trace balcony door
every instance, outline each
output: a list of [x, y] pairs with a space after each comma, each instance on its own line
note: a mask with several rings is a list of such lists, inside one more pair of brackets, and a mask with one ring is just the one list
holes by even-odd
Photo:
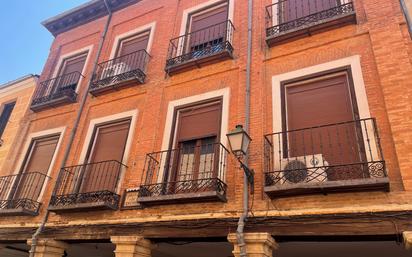
[[[126, 144], [130, 126], [130, 120], [128, 120], [96, 126], [91, 143], [87, 157], [87, 163], [90, 165], [86, 165], [83, 174], [82, 185], [79, 192], [90, 192], [107, 190], [112, 192], [116, 187], [121, 171], [121, 167], [120, 163], [122, 163]], [[109, 161], [118, 161], [116, 162], [107, 162]]]
[[[284, 122], [287, 132], [284, 139], [284, 158], [290, 158], [308, 156], [321, 154], [326, 165], [331, 166], [356, 164], [364, 161], [365, 157], [363, 147], [362, 133], [359, 124], [354, 120], [358, 120], [357, 110], [351, 87], [348, 79], [348, 75], [345, 73], [335, 74], [328, 77], [320, 78], [288, 84], [284, 87], [285, 93], [285, 108]], [[345, 174], [351, 178], [356, 178], [363, 177], [365, 174], [354, 172], [351, 174]], [[337, 179], [341, 174], [330, 172], [328, 179]]]
[[187, 32], [190, 33], [188, 40], [187, 48], [186, 52], [194, 52], [194, 53], [202, 51], [207, 48], [213, 50], [213, 47], [216, 47], [220, 44], [226, 40], [228, 13], [228, 6], [227, 2], [211, 7], [194, 13], [189, 16]]
[[[143, 32], [120, 40], [118, 45], [116, 54], [116, 58], [111, 65], [113, 70], [112, 73], [115, 75], [121, 74], [132, 70], [141, 69], [143, 70], [146, 58], [145, 53], [140, 50], [147, 50], [150, 33], [150, 31], [145, 31]], [[108, 77], [108, 75], [105, 76]]]
[[285, 0], [279, 7], [281, 8], [280, 12], [282, 16], [281, 23], [284, 23], [295, 20], [317, 13], [333, 8], [339, 5], [340, 0]]
[[175, 157], [171, 181], [193, 181], [212, 178], [216, 177], [218, 172], [217, 168], [219, 152], [218, 144], [220, 135], [221, 113], [221, 101], [214, 102], [190, 107], [179, 110], [177, 120], [176, 149], [174, 153]]
[[53, 156], [54, 156], [59, 139], [59, 135], [35, 139], [32, 141], [23, 163], [22, 169], [20, 173], [20, 176], [16, 182], [17, 184], [14, 199], [26, 199], [37, 200], [38, 196], [39, 196], [46, 178]]
[[75, 91], [84, 67], [87, 57], [87, 53], [83, 53], [78, 55], [64, 59], [60, 67], [57, 77], [58, 77], [56, 81], [57, 85], [54, 89], [54, 93], [69, 89]]

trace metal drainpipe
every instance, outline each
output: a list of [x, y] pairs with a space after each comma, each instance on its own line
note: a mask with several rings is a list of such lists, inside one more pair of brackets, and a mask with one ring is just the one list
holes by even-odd
[[[80, 103], [79, 108], [76, 119], [71, 132], [68, 144], [65, 150], [63, 159], [62, 164], [60, 170], [65, 167], [74, 139], [80, 120], [82, 112], [88, 96], [88, 90], [92, 82], [92, 75], [89, 77], [87, 89], [82, 98]], [[96, 57], [93, 64], [92, 74], [94, 74], [96, 70], [98, 62], [108, 30], [111, 20], [112, 16], [112, 12], [107, 2], [107, 0], [103, 0], [103, 1], [108, 12], [108, 17], [100, 40], [98, 49]], [[39, 235], [41, 234], [46, 224], [50, 213], [48, 209], [47, 209], [45, 214], [40, 225], [36, 231], [32, 236], [32, 242], [29, 257], [34, 257], [35, 250], [36, 248]], [[55, 191], [57, 187], [57, 181], [59, 181], [60, 171], [57, 180], [53, 191]]]
[[[252, 16], [253, 18], [252, 10], [253, 12], [252, 4], [252, 0], [248, 0], [248, 22], [247, 26], [248, 30], [247, 45], [247, 52], [246, 75], [246, 84], [245, 107], [245, 129], [249, 134], [250, 114], [250, 95], [251, 73], [251, 62], [252, 40]], [[248, 214], [249, 197], [248, 186], [248, 180], [245, 173], [244, 177], [243, 200], [243, 212], [239, 219], [238, 224], [236, 235], [240, 251], [240, 257], [247, 257], [246, 245], [244, 235], [244, 230], [245, 224], [247, 220]], [[248, 155], [245, 154], [244, 163], [246, 166], [248, 163]]]

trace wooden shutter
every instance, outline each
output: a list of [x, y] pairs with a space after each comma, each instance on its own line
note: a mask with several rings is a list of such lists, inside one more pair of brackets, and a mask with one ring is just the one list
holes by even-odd
[[[334, 77], [292, 86], [286, 86], [286, 110], [287, 130], [298, 130], [287, 134], [287, 138], [289, 150], [289, 157], [301, 156], [315, 154], [322, 154], [325, 160], [331, 165], [349, 164], [359, 162], [361, 157], [360, 148], [358, 144], [363, 141], [359, 137], [359, 130], [354, 120], [354, 109], [352, 102], [347, 75], [345, 74]], [[321, 126], [323, 125], [332, 125], [319, 128], [309, 129], [302, 129]], [[336, 124], [345, 122], [350, 122], [340, 125]]]
[[16, 103], [17, 102], [13, 102], [4, 105], [3, 111], [0, 117], [0, 138], [1, 138], [6, 127], [12, 112]]
[[117, 55], [118, 57], [123, 56], [142, 50], [146, 49], [148, 44], [149, 38], [149, 32], [145, 32], [145, 33], [140, 34], [131, 38], [124, 39], [120, 41], [119, 46], [118, 54]]
[[219, 102], [200, 106], [192, 107], [179, 111], [179, 115], [177, 137], [177, 142], [187, 141], [190, 140], [209, 137], [214, 136], [218, 137], [220, 131], [221, 115], [221, 103]]

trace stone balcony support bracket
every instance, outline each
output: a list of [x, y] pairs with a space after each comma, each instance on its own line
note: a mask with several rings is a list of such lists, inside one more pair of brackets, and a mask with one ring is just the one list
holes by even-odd
[[[248, 257], [273, 257], [273, 250], [277, 250], [278, 246], [272, 236], [268, 233], [245, 233], [244, 235], [246, 246], [246, 250], [248, 254]], [[235, 257], [240, 257], [240, 249], [238, 244], [236, 234], [232, 233], [228, 235], [228, 241], [234, 245], [233, 253]]]
[[[68, 244], [64, 243], [65, 242], [58, 241], [51, 239], [38, 239], [37, 244], [34, 252], [34, 256], [37, 257], [61, 257], [64, 255], [64, 251], [68, 248]], [[30, 239], [26, 241], [29, 246], [33, 245], [32, 244], [32, 240]]]
[[139, 236], [112, 236], [111, 241], [116, 247], [114, 252], [116, 257], [151, 257], [152, 245], [150, 241]]

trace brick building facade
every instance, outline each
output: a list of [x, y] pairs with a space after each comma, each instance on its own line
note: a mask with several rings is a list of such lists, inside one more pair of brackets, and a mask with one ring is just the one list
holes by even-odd
[[[49, 179], [21, 177], [4, 200], [6, 204], [0, 211], [0, 240], [10, 256], [28, 256], [28, 251], [34, 240], [33, 256], [159, 256], [233, 256], [241, 256], [236, 233], [237, 223], [243, 207], [243, 171], [230, 151], [226, 134], [238, 124], [244, 124], [251, 138], [247, 165], [255, 171], [254, 186], [249, 195], [249, 216], [246, 222], [244, 237], [248, 256], [330, 255], [331, 250], [344, 257], [358, 253], [376, 256], [406, 256], [410, 253], [396, 243], [411, 244], [412, 177], [410, 173], [412, 162], [412, 87], [412, 42], [400, 3], [394, 0], [320, 0], [252, 1], [250, 105], [246, 103], [248, 68], [248, 0], [139, 0], [108, 1], [90, 2], [42, 23], [55, 37], [24, 123], [26, 130], [20, 133], [22, 141], [8, 157], [12, 162], [2, 170], [4, 175], [36, 172]], [[17, 200], [24, 200], [21, 206], [10, 204]], [[30, 240], [37, 230], [39, 236]]]

